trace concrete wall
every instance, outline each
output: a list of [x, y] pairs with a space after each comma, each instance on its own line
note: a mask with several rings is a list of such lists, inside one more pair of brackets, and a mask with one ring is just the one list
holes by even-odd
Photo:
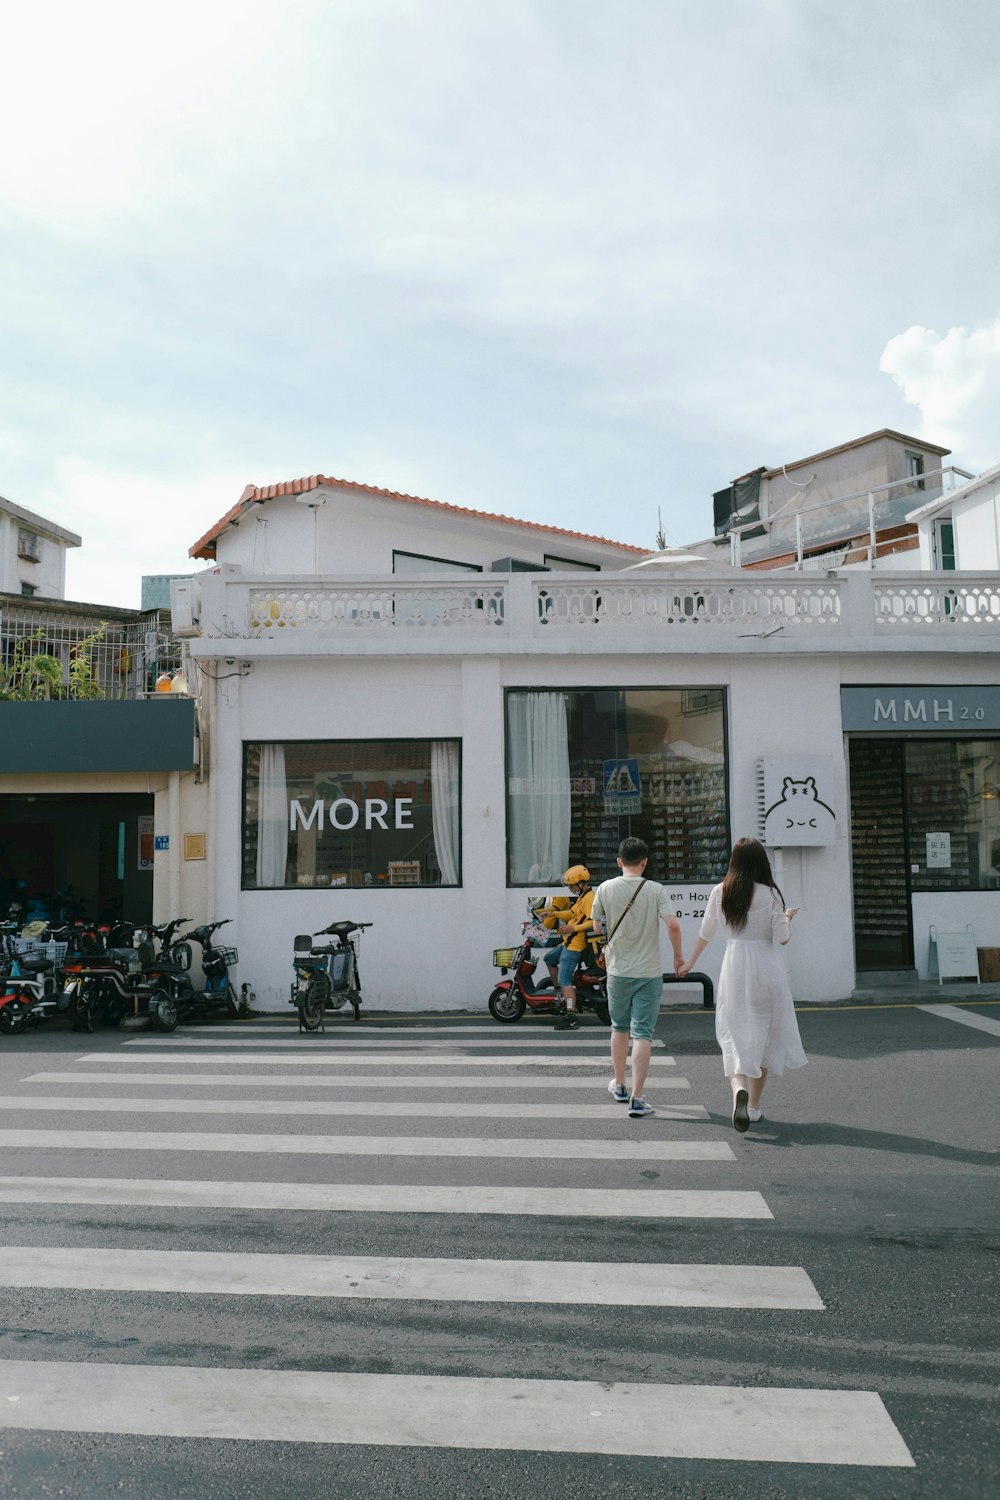
[[[30, 524], [7, 512], [0, 510], [0, 592], [20, 594], [22, 583], [31, 585], [40, 597], [61, 598], [65, 597], [65, 546], [59, 541], [36, 530]], [[18, 537], [21, 530], [27, 531], [37, 538], [39, 561], [33, 562], [18, 556]]]

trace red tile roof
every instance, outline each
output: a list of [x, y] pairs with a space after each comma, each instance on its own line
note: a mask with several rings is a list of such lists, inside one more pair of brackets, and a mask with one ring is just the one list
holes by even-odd
[[294, 496], [327, 486], [421, 506], [431, 507], [459, 515], [517, 526], [535, 531], [594, 543], [641, 556], [648, 555], [649, 549], [631, 545], [588, 534], [405, 494], [373, 486], [320, 475], [312, 475], [307, 477], [266, 486], [247, 485], [239, 501], [206, 533], [189, 550], [189, 556], [210, 559], [215, 558], [217, 538], [252, 504], [265, 502], [280, 496]]

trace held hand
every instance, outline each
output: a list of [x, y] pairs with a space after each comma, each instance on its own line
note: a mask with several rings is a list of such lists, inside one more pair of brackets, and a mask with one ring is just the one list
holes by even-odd
[[785, 913], [786, 918], [790, 923], [799, 910], [799, 908], [786, 908]]
[[683, 978], [687, 975], [691, 967], [690, 963], [682, 959], [675, 961], [675, 973], [676, 977]]

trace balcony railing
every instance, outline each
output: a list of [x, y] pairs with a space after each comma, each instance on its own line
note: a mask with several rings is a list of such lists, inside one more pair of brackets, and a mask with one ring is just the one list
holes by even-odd
[[17, 596], [0, 596], [0, 694], [3, 698], [53, 700], [81, 698], [106, 699], [140, 699], [153, 689], [158, 674], [180, 666], [180, 643], [171, 637], [169, 611], [128, 612], [116, 609], [83, 609], [58, 601], [21, 599]]
[[434, 579], [419, 583], [370, 578], [343, 580], [214, 576], [199, 585], [197, 641], [191, 643], [194, 656], [323, 655], [439, 652], [473, 655], [520, 650], [528, 653], [681, 651], [694, 653], [756, 649], [762, 641], [774, 650], [901, 650], [911, 641], [921, 649], [952, 649], [960, 636], [968, 650], [995, 649], [1000, 639], [1000, 575], [962, 573], [876, 574], [861, 571], [825, 576], [788, 572], [640, 578], [631, 573], [518, 575], [484, 581]]

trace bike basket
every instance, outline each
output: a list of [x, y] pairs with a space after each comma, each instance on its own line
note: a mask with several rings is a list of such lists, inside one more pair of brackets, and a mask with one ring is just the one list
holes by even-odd
[[37, 956], [42, 956], [52, 961], [55, 966], [61, 966], [66, 956], [68, 944], [63, 942], [50, 941], [37, 946]]
[[215, 960], [228, 966], [232, 966], [238, 964], [238, 949], [231, 947], [224, 947], [215, 949], [213, 956]]
[[505, 948], [493, 950], [493, 962], [494, 966], [504, 968], [509, 968], [513, 965], [515, 957], [518, 951], [518, 948]]

